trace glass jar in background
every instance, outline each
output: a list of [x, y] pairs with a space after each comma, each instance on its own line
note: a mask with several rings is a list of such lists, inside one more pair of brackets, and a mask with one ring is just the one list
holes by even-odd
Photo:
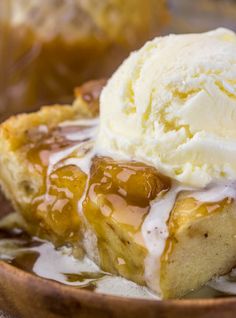
[[41, 105], [53, 103], [66, 103], [72, 100], [74, 87], [90, 79], [109, 76], [116, 67], [128, 54], [132, 50], [143, 44], [150, 37], [157, 34], [167, 18], [165, 0], [49, 0], [45, 1], [37, 0], [0, 0], [0, 121], [14, 113], [36, 110]]

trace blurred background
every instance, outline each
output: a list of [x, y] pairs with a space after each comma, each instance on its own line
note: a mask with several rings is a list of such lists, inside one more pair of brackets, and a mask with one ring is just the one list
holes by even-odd
[[14, 113], [37, 110], [42, 104], [69, 103], [73, 100], [73, 89], [87, 80], [105, 77], [109, 77], [116, 68], [131, 51], [140, 47], [149, 39], [159, 35], [174, 33], [200, 32], [222, 26], [228, 27], [236, 31], [236, 0], [200, 0], [196, 1], [186, 0], [46, 0], [0, 0], [0, 121]]
[[166, 0], [168, 7], [171, 18], [166, 29], [164, 29], [164, 33], [169, 32], [181, 33], [198, 32], [206, 31], [212, 29], [219, 27], [226, 27], [236, 31], [236, 1], [234, 0], [192, 0]]

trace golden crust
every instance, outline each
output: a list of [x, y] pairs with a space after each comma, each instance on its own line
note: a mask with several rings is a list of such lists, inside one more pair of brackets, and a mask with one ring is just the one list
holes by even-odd
[[[41, 172], [29, 165], [25, 148], [31, 141], [31, 133], [36, 127], [44, 126], [49, 132], [58, 126], [62, 122], [69, 120], [74, 120], [79, 118], [92, 117], [99, 112], [98, 105], [99, 92], [101, 91], [104, 81], [94, 81], [89, 83], [89, 87], [80, 87], [76, 89], [76, 98], [73, 105], [58, 105], [42, 107], [38, 112], [27, 114], [21, 114], [11, 117], [0, 125], [0, 184], [5, 194], [12, 202], [17, 211], [27, 210], [30, 203], [43, 186], [44, 180]], [[83, 92], [89, 93], [88, 88], [93, 99], [89, 104], [82, 96]]]
[[106, 82], [105, 79], [90, 81], [75, 89], [75, 100], [73, 105], [62, 105], [44, 106], [37, 112], [26, 114], [21, 114], [13, 116], [0, 125], [0, 138], [5, 141], [8, 141], [11, 149], [13, 150], [17, 148], [27, 141], [25, 133], [28, 129], [41, 125], [46, 125], [51, 128], [66, 120], [71, 120], [83, 117], [95, 117], [99, 112], [99, 97], [102, 89]]
[[79, 111], [71, 106], [65, 106], [55, 105], [53, 106], [47, 106], [43, 107], [37, 112], [29, 114], [21, 114], [11, 117], [3, 123], [0, 127], [0, 136], [1, 140], [8, 141], [10, 149], [15, 150], [21, 146], [22, 144], [27, 143], [27, 140], [25, 132], [31, 128], [41, 125], [46, 125], [49, 127], [57, 126], [61, 121], [68, 120], [75, 118], [79, 113]]

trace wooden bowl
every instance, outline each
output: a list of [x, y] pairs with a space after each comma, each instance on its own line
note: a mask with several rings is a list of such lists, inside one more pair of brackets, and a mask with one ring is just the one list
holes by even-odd
[[[90, 291], [67, 286], [53, 281], [41, 278], [17, 268], [0, 260], [0, 308], [15, 317], [34, 318], [57, 318], [61, 317], [72, 318], [106, 318], [110, 317], [115, 318], [152, 318], [156, 317], [161, 318], [170, 318], [174, 317], [183, 318], [207, 317], [222, 318], [234, 318], [236, 310], [236, 297], [212, 299], [174, 300], [159, 301], [142, 299], [133, 299], [95, 293]], [[0, 193], [0, 217], [12, 210], [9, 204]]]

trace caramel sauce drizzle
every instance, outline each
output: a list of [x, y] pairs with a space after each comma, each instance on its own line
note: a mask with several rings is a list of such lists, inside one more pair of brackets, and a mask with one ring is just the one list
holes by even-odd
[[[78, 145], [78, 149], [86, 142], [90, 141], [87, 139], [81, 141], [67, 139], [67, 134], [74, 134], [74, 136], [89, 126], [71, 126], [57, 127], [49, 131], [44, 127], [39, 127], [31, 129], [28, 133], [29, 142], [26, 149], [30, 169], [35, 170], [43, 176], [43, 183], [40, 192], [36, 194], [31, 203], [31, 213], [36, 214], [41, 221], [39, 224], [44, 230], [52, 230], [58, 234], [62, 234], [64, 239], [69, 236], [73, 237], [75, 233], [70, 227], [69, 223], [79, 227], [80, 222], [77, 211], [77, 205], [84, 192], [87, 175], [76, 165], [67, 165], [63, 163], [66, 159], [76, 157], [78, 150], [74, 151], [55, 166], [53, 171], [48, 175], [49, 158], [53, 154], [65, 149]], [[165, 183], [168, 178], [160, 177], [155, 169], [144, 164], [135, 162], [128, 163], [122, 162], [116, 162], [109, 158], [95, 157], [92, 161], [91, 173], [89, 183], [88, 197], [92, 202], [96, 196], [103, 203], [99, 205], [102, 214], [125, 226], [128, 232], [132, 233], [139, 244], [143, 244], [140, 230], [145, 216], [148, 212], [150, 207], [150, 201], [156, 197], [159, 192], [166, 188]]]
[[[140, 255], [140, 261], [142, 265], [147, 252], [141, 229], [145, 218], [149, 212], [153, 200], [171, 189], [171, 183], [170, 179], [159, 174], [156, 169], [143, 163], [137, 162], [116, 161], [108, 157], [94, 156], [91, 160], [91, 166], [89, 174], [85, 173], [78, 164], [73, 163], [67, 164], [67, 160], [85, 156], [89, 152], [93, 150], [93, 137], [85, 138], [75, 138], [85, 131], [91, 126], [78, 124], [49, 129], [43, 126], [31, 129], [28, 133], [29, 142], [25, 147], [29, 164], [29, 168], [43, 176], [43, 182], [39, 192], [34, 195], [29, 205], [25, 218], [32, 224], [32, 233], [44, 238], [50, 237], [57, 246], [67, 243], [74, 245], [81, 241], [82, 236], [81, 227], [81, 212], [98, 236], [98, 246], [102, 268], [108, 268], [111, 273], [120, 274], [133, 280], [132, 271], [135, 266], [127, 255], [126, 250], [132, 251], [132, 246], [136, 246], [136, 250]], [[226, 199], [221, 202], [210, 203], [197, 201], [192, 198], [183, 198], [179, 197], [170, 215], [168, 223], [169, 236], [161, 261], [166, 261], [175, 243], [173, 238], [176, 230], [187, 218], [199, 218], [218, 211], [230, 201]], [[101, 239], [104, 233], [114, 238], [117, 231], [119, 238], [123, 243], [124, 250], [118, 249], [115, 245], [111, 247], [114, 255], [108, 255], [106, 243]], [[66, 150], [70, 151], [56, 163], [49, 172], [50, 159], [53, 155]], [[141, 271], [135, 281], [144, 285], [144, 266], [141, 265]], [[175, 212], [181, 210], [181, 216]], [[79, 206], [84, 211], [78, 211]], [[116, 263], [112, 268], [110, 263]], [[67, 137], [73, 134], [73, 138]], [[84, 201], [79, 204], [80, 200]]]
[[[25, 146], [30, 169], [33, 171], [35, 170], [44, 178], [39, 192], [34, 195], [28, 207], [28, 212], [25, 216], [29, 223], [33, 225], [32, 231], [33, 233], [46, 238], [50, 236], [56, 244], [60, 245], [66, 242], [76, 242], [80, 237], [80, 226], [81, 222], [77, 210], [77, 202], [82, 195], [84, 190], [87, 178], [86, 174], [74, 165], [62, 165], [55, 166], [51, 172], [48, 171], [50, 157], [54, 154], [72, 147], [78, 145], [78, 152], [88, 151], [83, 145], [89, 140], [70, 140], [65, 137], [69, 134], [75, 134], [87, 128], [86, 126], [70, 126], [66, 127], [58, 127], [48, 130], [43, 127], [34, 128], [28, 132], [28, 137], [31, 141]], [[72, 152], [70, 157], [76, 154]]]
[[[178, 242], [176, 237], [178, 229], [194, 220], [202, 218], [214, 213], [218, 213], [222, 211], [225, 206], [232, 204], [233, 200], [232, 198], [226, 198], [218, 202], [201, 202], [192, 197], [186, 197], [180, 194], [178, 197], [176, 202], [171, 212], [170, 217], [168, 223], [169, 236], [166, 242], [165, 249], [162, 256], [161, 261], [163, 262], [167, 262], [174, 249], [175, 246]], [[203, 237], [207, 238], [208, 233], [203, 233]]]

